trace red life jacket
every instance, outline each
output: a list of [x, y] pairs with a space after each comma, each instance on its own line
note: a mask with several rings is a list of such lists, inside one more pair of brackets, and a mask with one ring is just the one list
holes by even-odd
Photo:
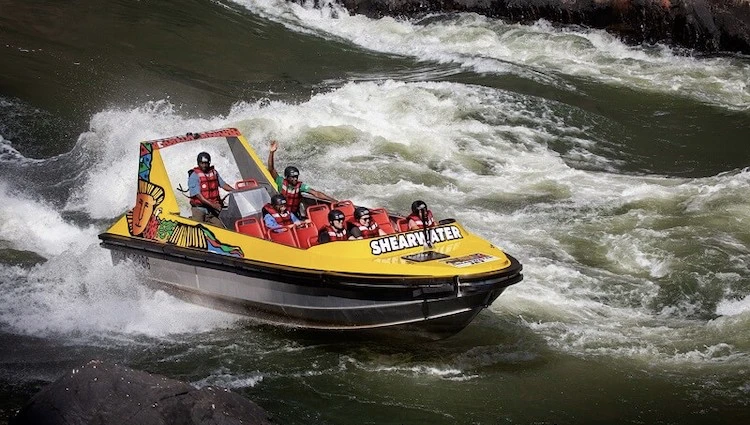
[[289, 211], [293, 212], [297, 212], [301, 201], [301, 192], [300, 188], [302, 184], [299, 180], [293, 187], [286, 179], [284, 179], [280, 188], [280, 193], [285, 197]]
[[339, 230], [335, 228], [330, 224], [322, 228], [329, 234], [330, 241], [343, 241], [348, 240], [349, 236], [345, 228]]
[[358, 221], [353, 224], [360, 230], [362, 235], [363, 239], [373, 238], [374, 237], [379, 236], [379, 225], [372, 219], [369, 226], [362, 224]]
[[263, 208], [266, 212], [272, 216], [280, 226], [285, 226], [293, 224], [292, 215], [288, 208], [284, 214], [280, 213], [273, 208], [272, 204], [268, 203]]
[[[410, 220], [414, 221], [420, 228], [424, 228], [426, 223], [423, 223], [421, 218], [419, 214], [411, 213], [407, 218], [407, 222]], [[426, 227], [435, 227], [436, 223], [434, 220], [431, 210], [427, 210], [427, 220]]]
[[[195, 167], [192, 171], [197, 174], [199, 180], [200, 194], [209, 201], [213, 201], [219, 203], [221, 202], [219, 191], [219, 187], [218, 174], [212, 165], [207, 173], [203, 172], [200, 167]], [[190, 204], [194, 206], [203, 206], [203, 203], [196, 197], [192, 197], [190, 200]]]

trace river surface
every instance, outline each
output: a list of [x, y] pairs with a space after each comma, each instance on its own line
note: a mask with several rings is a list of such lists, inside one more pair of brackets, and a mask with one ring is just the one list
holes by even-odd
[[[418, 20], [370, 19], [330, 6], [319, 9], [272, 0], [52, 1], [0, 0], [0, 421], [6, 420], [40, 388], [91, 359], [102, 359], [201, 385], [223, 385], [257, 402], [282, 424], [750, 424], [750, 143], [750, 58], [734, 55], [704, 56], [663, 46], [627, 46], [604, 32], [549, 24], [513, 25], [471, 14], [432, 15]], [[424, 199], [439, 218], [454, 217], [524, 263], [525, 280], [509, 289], [464, 331], [444, 341], [420, 345], [351, 340], [262, 325], [242, 317], [190, 305], [145, 286], [140, 271], [112, 265], [109, 253], [99, 247], [97, 235], [133, 205], [139, 141], [230, 126], [240, 128], [263, 159], [271, 138], [279, 139], [278, 165], [298, 164], [305, 182], [340, 199], [405, 213], [413, 199]], [[184, 156], [185, 168], [193, 167], [193, 154]]]

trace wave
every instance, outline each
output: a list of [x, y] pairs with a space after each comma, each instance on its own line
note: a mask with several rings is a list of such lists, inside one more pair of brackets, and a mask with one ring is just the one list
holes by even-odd
[[482, 74], [512, 74], [569, 90], [575, 90], [563, 77], [584, 78], [614, 86], [689, 98], [728, 109], [744, 111], [750, 110], [750, 61], [739, 57], [695, 57], [662, 45], [650, 46], [629, 46], [604, 31], [570, 27], [558, 28], [542, 20], [532, 25], [507, 24], [502, 21], [468, 13], [433, 16], [422, 20], [385, 18], [373, 19], [360, 15], [351, 15], [341, 6], [332, 4], [320, 9], [312, 7], [311, 3], [303, 5], [273, 0], [232, 0], [250, 11], [282, 24], [294, 31], [317, 35], [329, 39], [344, 40], [368, 50], [413, 57], [419, 60], [456, 64]]

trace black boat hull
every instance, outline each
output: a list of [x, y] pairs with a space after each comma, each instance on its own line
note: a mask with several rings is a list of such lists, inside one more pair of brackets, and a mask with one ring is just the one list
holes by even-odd
[[175, 253], [158, 252], [139, 246], [116, 245], [104, 242], [104, 246], [112, 250], [113, 259], [117, 261], [125, 257], [135, 258], [148, 267], [149, 282], [171, 294], [196, 304], [250, 316], [265, 322], [298, 328], [334, 331], [356, 331], [360, 333], [385, 333], [430, 340], [445, 338], [458, 332], [467, 326], [481, 310], [489, 306], [509, 286], [522, 280], [521, 265], [511, 256], [511, 266], [496, 273], [479, 276], [454, 276], [450, 277], [349, 275], [330, 272], [294, 270], [265, 264], [239, 263], [234, 259], [227, 259], [224, 263], [213, 254], [210, 262]]

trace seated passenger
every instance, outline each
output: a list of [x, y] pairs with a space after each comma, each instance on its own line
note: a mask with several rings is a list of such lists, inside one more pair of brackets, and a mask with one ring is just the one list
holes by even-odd
[[385, 231], [381, 229], [377, 222], [371, 218], [370, 210], [364, 207], [356, 207], [354, 214], [354, 222], [349, 223], [349, 232], [351, 236], [356, 239], [365, 239], [388, 235]]
[[287, 202], [283, 195], [278, 194], [271, 197], [271, 203], [266, 204], [262, 209], [263, 219], [265, 224], [268, 229], [273, 229], [294, 224], [300, 223], [300, 220], [291, 212], [287, 208]]
[[341, 241], [355, 239], [349, 235], [344, 224], [345, 216], [343, 212], [337, 209], [334, 209], [329, 212], [328, 216], [329, 224], [321, 229], [318, 236], [318, 242], [321, 244], [333, 241]]
[[409, 230], [415, 230], [422, 229], [426, 227], [435, 227], [437, 224], [434, 219], [431, 210], [428, 209], [426, 203], [420, 200], [417, 200], [412, 203], [411, 207], [412, 213], [407, 217]]

